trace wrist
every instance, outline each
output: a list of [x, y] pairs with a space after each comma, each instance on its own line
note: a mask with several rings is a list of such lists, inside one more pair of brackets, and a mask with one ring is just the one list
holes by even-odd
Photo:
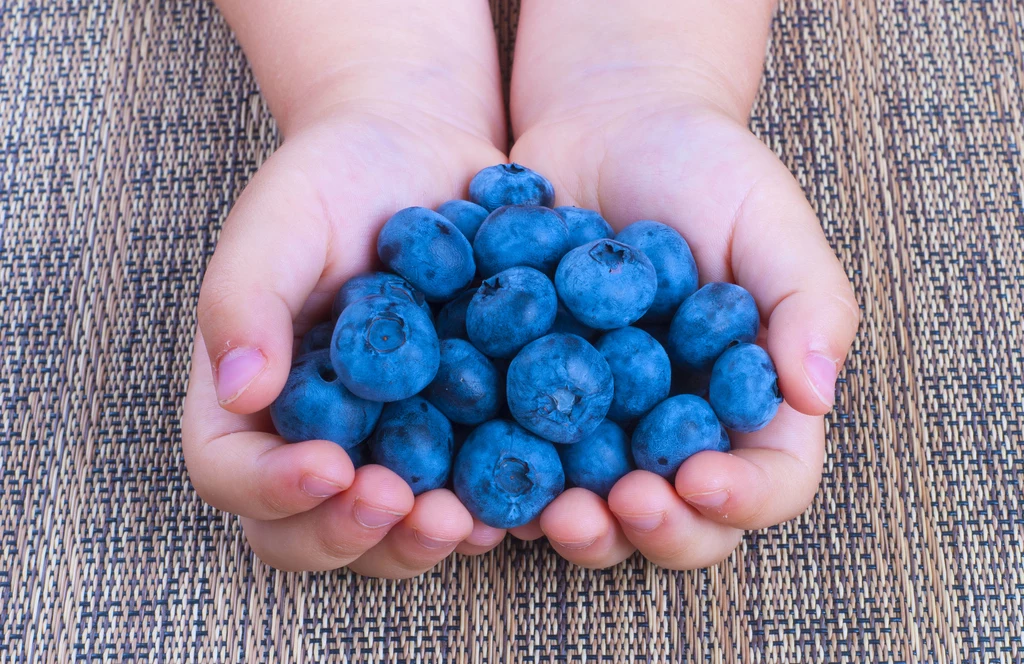
[[452, 0], [450, 11], [439, 12], [429, 4], [406, 3], [397, 11], [382, 10], [377, 4], [348, 0], [305, 0], [295, 3], [272, 0], [216, 0], [241, 44], [272, 112], [286, 137], [307, 125], [336, 114], [340, 108], [368, 109], [414, 105], [461, 129], [497, 142], [505, 140], [504, 115], [496, 50], [488, 5], [477, 0]]
[[577, 3], [560, 1], [523, 0], [512, 85], [512, 122], [517, 136], [534, 127], [594, 113], [595, 109], [610, 117], [670, 106], [709, 107], [740, 122], [746, 122], [761, 79], [768, 33], [776, 0], [717, 0], [711, 4], [694, 0], [653, 0], [639, 5], [610, 3], [583, 8]]

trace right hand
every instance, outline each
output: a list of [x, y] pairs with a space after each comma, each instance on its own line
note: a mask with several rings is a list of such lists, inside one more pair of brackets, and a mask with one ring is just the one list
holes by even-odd
[[414, 498], [407, 484], [391, 470], [373, 464], [355, 471], [344, 449], [326, 440], [287, 444], [275, 434], [266, 410], [283, 387], [292, 361], [294, 338], [328, 316], [333, 295], [349, 277], [373, 268], [377, 232], [396, 210], [413, 205], [431, 206], [464, 195], [468, 181], [479, 169], [506, 160], [490, 133], [460, 128], [456, 120], [414, 108], [410, 105], [372, 103], [343, 106], [297, 130], [255, 175], [229, 214], [202, 284], [192, 366], [182, 425], [184, 454], [191, 481], [202, 498], [215, 507], [238, 515], [253, 551], [268, 564], [284, 570], [324, 570], [347, 566], [364, 575], [395, 577], [420, 575], [454, 550], [478, 554], [501, 541], [504, 532], [476, 522], [452, 493], [441, 488]]

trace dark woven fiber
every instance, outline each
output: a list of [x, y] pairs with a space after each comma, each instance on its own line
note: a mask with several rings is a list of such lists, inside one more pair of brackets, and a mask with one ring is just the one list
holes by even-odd
[[[283, 662], [301, 661], [602, 662], [1024, 662], [1024, 515], [1021, 510], [1022, 287], [1024, 250], [1020, 167], [1024, 10], [1017, 2], [787, 0], [776, 21], [763, 91], [751, 126], [797, 173], [855, 286], [866, 317], [841, 384], [838, 410], [829, 419], [827, 467], [816, 503], [797, 521], [748, 536], [734, 555], [713, 569], [680, 573], [661, 571], [637, 557], [609, 571], [585, 572], [560, 561], [544, 544], [508, 541], [488, 556], [449, 559], [425, 577], [403, 582], [365, 580], [346, 573], [281, 574], [256, 561], [244, 543], [236, 519], [204, 506], [189, 486], [179, 444], [179, 423], [200, 276], [230, 204], [278, 138], [252, 78], [224, 23], [208, 2], [121, 0], [0, 0], [0, 598], [0, 662], [138, 661]], [[503, 4], [494, 9], [508, 63], [516, 9]]]

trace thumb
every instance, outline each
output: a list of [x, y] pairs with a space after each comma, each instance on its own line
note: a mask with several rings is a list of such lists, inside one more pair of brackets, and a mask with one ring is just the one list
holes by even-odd
[[199, 300], [198, 321], [213, 370], [217, 398], [223, 408], [239, 414], [252, 413], [269, 405], [284, 386], [292, 359], [293, 321], [299, 320], [316, 309], [326, 311], [330, 297], [327, 291], [314, 293], [323, 276], [325, 281], [341, 281], [343, 274], [330, 275], [331, 264], [346, 266], [347, 270], [359, 271], [369, 262], [372, 250], [365, 238], [373, 234], [354, 232], [346, 242], [332, 244], [328, 207], [318, 182], [305, 174], [318, 164], [305, 163], [316, 156], [299, 141], [286, 144], [267, 161], [243, 192], [225, 222], [218, 245], [205, 274]]
[[823, 415], [833, 407], [838, 372], [850, 348], [859, 324], [860, 312], [850, 284], [798, 184], [781, 163], [772, 154], [769, 175], [756, 181], [744, 201], [736, 220], [732, 244], [731, 267], [737, 282], [752, 293], [768, 329], [767, 346], [779, 373], [780, 388], [787, 402], [798, 411], [810, 415]]

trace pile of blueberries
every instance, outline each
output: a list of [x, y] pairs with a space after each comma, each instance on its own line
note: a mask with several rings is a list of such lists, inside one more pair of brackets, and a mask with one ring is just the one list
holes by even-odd
[[385, 223], [376, 249], [387, 271], [356, 276], [343, 285], [333, 304], [334, 320], [314, 327], [303, 339], [286, 385], [270, 410], [277, 431], [289, 442], [323, 438], [346, 448], [356, 466], [377, 462], [402, 476], [416, 494], [449, 485], [473, 515], [490, 526], [507, 529], [530, 522], [570, 483], [606, 497], [616, 480], [638, 467], [671, 479], [684, 460], [699, 451], [730, 449], [729, 431], [749, 432], [765, 427], [782, 401], [772, 360], [755, 342], [761, 321], [752, 295], [733, 283], [710, 283], [698, 289], [697, 268], [686, 240], [671, 227], [655, 221], [636, 221], [617, 234], [596, 211], [572, 207], [551, 208], [555, 193], [548, 179], [515, 163], [482, 169], [470, 182], [470, 201], [451, 200], [434, 211], [420, 207], [404, 208]]

